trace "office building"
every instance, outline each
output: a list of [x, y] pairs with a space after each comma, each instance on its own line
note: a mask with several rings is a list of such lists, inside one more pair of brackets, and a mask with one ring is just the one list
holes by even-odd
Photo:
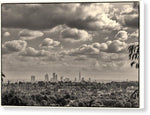
[[45, 76], [45, 81], [49, 81], [49, 77], [47, 73]]
[[31, 82], [35, 82], [35, 76], [33, 74], [31, 77]]

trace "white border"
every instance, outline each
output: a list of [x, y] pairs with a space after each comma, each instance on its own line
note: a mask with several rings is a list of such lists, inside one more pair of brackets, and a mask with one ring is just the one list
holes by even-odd
[[144, 108], [144, 5], [142, 1], [140, 1], [140, 29], [139, 27], [140, 31], [140, 42], [139, 40], [140, 44], [140, 64], [139, 73], [140, 73], [139, 77], [140, 85], [139, 83], [140, 91], [140, 108]]
[[[72, 109], [77, 109], [75, 108], [86, 109], [115, 109], [143, 109], [144, 107], [144, 5], [143, 1], [140, 1], [140, 29], [139, 27], [140, 31], [140, 69], [139, 73], [140, 73], [139, 77], [140, 85], [140, 103], [139, 108], [103, 108], [99, 107], [101, 108], [86, 107], [80, 108], [82, 107], [74, 107], [76, 108], [72, 107], [42, 107], [38, 106], [40, 107], [30, 106], [13, 106], [15, 107], [11, 106], [7, 107], [8, 108], [19, 108], [17, 107], [22, 108], [22, 107], [29, 108], [29, 107], [36, 108], [52, 108], [59, 109], [57, 108]], [[35, 2], [35, 3], [54, 2], [117, 2], [121, 1], [122, 2], [139, 1], [140, 0], [75, 0], [77, 1], [73, 0], [58, 0], [60, 1], [52, 0], [24, 0], [18, 1], [20, 0], [1, 0], [0, 3], [31, 3]], [[0, 60], [1, 58], [1, 50], [0, 52]], [[1, 11], [1, 5], [0, 7], [0, 13]], [[1, 68], [1, 62], [0, 64], [0, 70]], [[1, 104], [1, 98], [0, 100], [0, 106]], [[0, 14], [0, 19], [1, 19], [1, 15]], [[0, 43], [1, 43], [1, 39], [0, 38]], [[1, 92], [1, 88], [0, 87], [0, 92]], [[0, 94], [0, 99], [1, 97], [1, 93]], [[1, 37], [1, 33], [0, 31], [0, 35]], [[1, 107], [5, 107], [7, 106], [3, 106]], [[0, 30], [1, 32], [1, 27]], [[0, 21], [1, 24], [1, 20]], [[0, 45], [1, 47], [1, 44]]]

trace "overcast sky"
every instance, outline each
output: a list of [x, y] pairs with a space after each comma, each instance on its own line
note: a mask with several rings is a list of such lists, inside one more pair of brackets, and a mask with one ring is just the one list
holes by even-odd
[[138, 4], [130, 2], [130, 3], [124, 2], [126, 3], [88, 3], [50, 4], [3, 4], [2, 7], [2, 70], [4, 74], [6, 74], [8, 80], [16, 79], [21, 80], [30, 79], [30, 75], [35, 75], [37, 79], [44, 79], [44, 76], [47, 72], [51, 78], [54, 71], [58, 74], [58, 77], [63, 76], [68, 78], [73, 79], [78, 76], [79, 70], [85, 79], [89, 78], [99, 80], [138, 80], [138, 70], [130, 67], [130, 62], [128, 58], [128, 53], [127, 49], [130, 44], [138, 44]]

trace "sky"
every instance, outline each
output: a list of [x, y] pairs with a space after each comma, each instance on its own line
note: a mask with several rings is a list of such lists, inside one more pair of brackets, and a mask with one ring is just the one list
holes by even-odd
[[44, 80], [44, 75], [48, 73], [51, 78], [53, 72], [57, 73], [58, 77], [62, 76], [67, 77], [73, 80], [76, 76], [77, 79], [80, 71], [82, 76], [86, 79], [90, 78], [93, 80], [122, 80], [138, 80], [138, 69], [130, 66], [131, 62], [128, 57], [128, 47], [132, 44], [138, 44], [139, 34], [139, 15], [138, 2], [124, 2], [120, 3], [78, 3], [44, 4], [2, 4], [2, 19], [1, 23], [2, 27], [2, 71], [6, 76], [6, 80], [30, 80], [30, 76], [35, 75], [37, 80]]

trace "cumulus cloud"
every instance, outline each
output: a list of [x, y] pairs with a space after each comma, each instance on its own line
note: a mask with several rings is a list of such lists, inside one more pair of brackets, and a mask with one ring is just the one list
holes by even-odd
[[44, 35], [41, 31], [36, 31], [24, 29], [25, 30], [21, 30], [19, 33], [20, 39], [23, 40], [30, 40], [40, 37]]
[[106, 42], [107, 45], [109, 45], [113, 42], [109, 40], [109, 41]]
[[94, 57], [98, 55], [99, 53], [99, 49], [94, 47], [91, 45], [84, 44], [82, 45], [78, 48], [73, 49], [66, 51], [61, 52], [62, 55], [76, 56], [85, 55], [89, 57]]
[[3, 36], [6, 37], [10, 36], [10, 33], [8, 32], [4, 32]]
[[87, 31], [78, 29], [76, 28], [71, 28], [65, 25], [61, 25], [57, 26], [53, 28], [48, 31], [45, 31], [45, 33], [50, 34], [50, 35], [52, 38], [62, 40], [73, 43], [76, 42], [89, 41], [93, 40], [92, 39], [91, 33], [90, 35]]
[[91, 41], [92, 39], [91, 35], [89, 34], [87, 34], [89, 33], [84, 30], [80, 30], [75, 28], [64, 28], [66, 29], [62, 30], [61, 34], [62, 38], [67, 39], [65, 40], [69, 40], [73, 42], [78, 41], [89, 41], [87, 40]]
[[83, 44], [79, 47], [74, 49], [68, 50], [64, 50], [66, 51], [61, 52], [61, 55], [65, 55], [74, 56], [78, 59], [75, 60], [79, 60], [82, 59], [80, 60], [84, 59], [85, 61], [86, 57], [91, 58], [98, 58], [98, 56], [101, 50], [102, 51], [107, 51], [108, 47], [109, 46], [105, 43], [101, 43], [101, 44], [97, 42], [95, 42], [91, 44]]
[[60, 42], [58, 41], [54, 41], [53, 39], [49, 38], [45, 38], [39, 46], [39, 47], [44, 48], [52, 48], [60, 46]]
[[97, 48], [102, 51], [104, 51], [108, 49], [108, 45], [105, 43], [101, 43], [101, 44], [97, 42], [90, 44], [93, 46], [91, 47]]
[[42, 57], [50, 55], [49, 54], [49, 52], [44, 50], [37, 50], [31, 47], [26, 48], [24, 51], [23, 51], [18, 54], [21, 56], [34, 57]]
[[115, 36], [115, 39], [118, 40], [124, 41], [128, 39], [128, 33], [125, 31], [121, 31], [123, 30], [119, 31]]
[[126, 50], [127, 44], [124, 42], [122, 42], [118, 40], [116, 40], [112, 41], [112, 42], [108, 47], [107, 53], [108, 52], [112, 53], [125, 52]]
[[19, 52], [25, 49], [27, 45], [27, 42], [22, 40], [14, 40], [10, 41], [6, 41], [3, 45], [2, 43], [2, 54], [7, 54], [17, 52]]

